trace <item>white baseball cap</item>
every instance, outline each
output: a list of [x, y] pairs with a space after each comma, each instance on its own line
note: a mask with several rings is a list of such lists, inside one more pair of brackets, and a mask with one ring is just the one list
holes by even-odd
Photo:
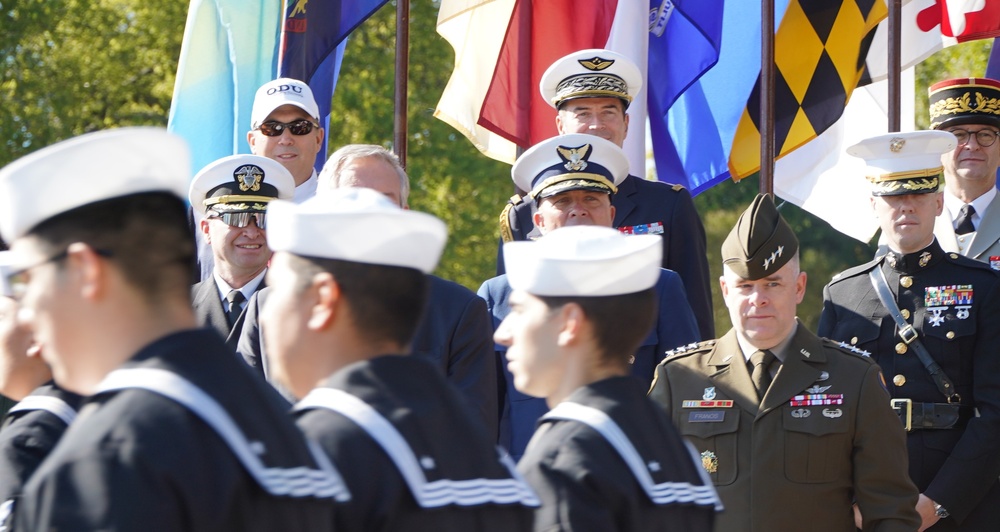
[[251, 117], [251, 129], [256, 129], [274, 110], [283, 105], [291, 105], [301, 108], [315, 120], [319, 120], [319, 108], [310, 87], [304, 82], [289, 78], [278, 78], [263, 85], [256, 91]]

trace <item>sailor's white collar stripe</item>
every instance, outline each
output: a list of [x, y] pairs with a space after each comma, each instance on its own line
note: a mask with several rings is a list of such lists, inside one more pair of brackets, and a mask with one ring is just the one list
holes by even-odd
[[54, 415], [69, 425], [74, 421], [77, 416], [77, 411], [64, 401], [56, 397], [44, 395], [29, 395], [10, 409], [9, 412], [35, 411], [39, 410], [46, 411]]
[[[592, 428], [604, 437], [615, 449], [626, 463], [640, 485], [654, 504], [663, 505], [675, 503], [692, 503], [703, 506], [713, 506], [718, 510], [723, 509], [713, 485], [709, 481], [700, 486], [685, 482], [667, 482], [655, 484], [646, 467], [645, 462], [621, 428], [606, 414], [598, 409], [571, 402], [562, 402], [543, 416], [541, 420], [566, 420], [580, 422]], [[700, 463], [696, 469], [701, 469]]]
[[275, 496], [302, 498], [331, 498], [342, 502], [350, 500], [350, 494], [339, 473], [321, 450], [310, 442], [309, 449], [319, 469], [306, 467], [280, 468], [266, 467], [254, 451], [252, 446], [238, 426], [221, 405], [205, 392], [179, 375], [163, 369], [145, 368], [130, 368], [111, 371], [99, 385], [97, 393], [135, 388], [142, 389], [167, 397], [190, 410], [216, 431], [251, 475], [265, 491]]
[[540, 501], [532, 490], [515, 471], [509, 459], [499, 460], [511, 474], [511, 478], [495, 479], [482, 478], [457, 480], [443, 479], [428, 481], [413, 450], [396, 428], [375, 409], [360, 399], [344, 391], [330, 388], [317, 388], [312, 391], [295, 406], [296, 411], [323, 408], [343, 415], [358, 425], [375, 439], [392, 460], [403, 477], [418, 504], [424, 508], [434, 508], [449, 505], [470, 506], [486, 504], [519, 504], [527, 506], [540, 506]]

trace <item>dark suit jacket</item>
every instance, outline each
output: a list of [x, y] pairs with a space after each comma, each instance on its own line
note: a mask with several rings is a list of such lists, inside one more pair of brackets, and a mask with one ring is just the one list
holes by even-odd
[[[623, 229], [662, 223], [663, 256], [662, 267], [677, 272], [683, 282], [688, 301], [698, 324], [701, 340], [715, 338], [709, 270], [707, 259], [705, 230], [696, 210], [690, 193], [681, 186], [646, 180], [630, 174], [618, 187], [618, 193], [611, 195], [611, 201], [616, 210], [613, 224], [615, 228]], [[513, 240], [524, 240], [534, 227], [532, 217], [534, 202], [529, 199], [518, 199], [510, 216]], [[504, 271], [502, 244], [498, 251], [497, 274], [502, 275]]]
[[[814, 530], [853, 532], [855, 528], [851, 506], [856, 500], [865, 519], [864, 530], [913, 532], [921, 522], [915, 510], [918, 492], [907, 476], [905, 434], [882, 386], [879, 368], [872, 360], [840, 349], [832, 342], [818, 338], [799, 323], [784, 360], [763, 400], [759, 401], [734, 330], [722, 338], [670, 354], [659, 366], [649, 397], [660, 405], [700, 455], [721, 497], [724, 509], [716, 521], [716, 530], [756, 532]], [[793, 404], [793, 400], [820, 402], [823, 395], [841, 395], [842, 404]], [[712, 404], [708, 401], [730, 401], [726, 404]]]
[[[210, 277], [192, 286], [192, 303], [198, 323], [202, 326], [214, 329], [225, 339], [227, 347], [235, 352], [240, 334], [244, 324], [249, 304], [245, 305], [239, 317], [231, 330], [230, 329], [214, 277]], [[262, 280], [255, 291], [260, 291], [267, 284]]]
[[[495, 366], [490, 318], [484, 302], [472, 292], [459, 284], [430, 275], [430, 292], [423, 318], [412, 343], [412, 353], [431, 362], [436, 368], [471, 401], [470, 405], [485, 424], [489, 434], [495, 441], [499, 414], [497, 403], [497, 371]], [[258, 315], [270, 290], [259, 290], [249, 301], [241, 318], [242, 331], [235, 350], [251, 366], [267, 379], [267, 356], [259, 326]]]

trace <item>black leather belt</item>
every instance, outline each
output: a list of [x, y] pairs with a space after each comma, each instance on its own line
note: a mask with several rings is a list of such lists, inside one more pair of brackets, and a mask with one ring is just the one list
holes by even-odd
[[892, 399], [890, 404], [899, 416], [906, 431], [933, 429], [947, 429], [958, 428], [966, 422], [971, 415], [972, 411], [971, 407], [952, 403], [926, 403], [914, 402], [909, 399]]

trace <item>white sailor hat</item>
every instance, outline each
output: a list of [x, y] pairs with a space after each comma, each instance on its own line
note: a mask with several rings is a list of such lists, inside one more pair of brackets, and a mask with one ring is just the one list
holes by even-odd
[[100, 201], [138, 193], [164, 191], [185, 198], [190, 177], [190, 158], [188, 145], [181, 137], [168, 133], [165, 129], [149, 127], [130, 127], [90, 133], [51, 145], [17, 160], [0, 170], [0, 236], [9, 243], [26, 234], [39, 223], [64, 212]]
[[256, 92], [251, 115], [251, 129], [256, 129], [274, 110], [283, 105], [291, 105], [301, 108], [313, 118], [319, 120], [319, 108], [310, 87], [304, 82], [290, 78], [279, 78], [262, 85]]
[[626, 109], [644, 84], [641, 71], [633, 61], [621, 54], [605, 49], [587, 49], [572, 53], [561, 58], [552, 64], [541, 77], [539, 88], [542, 96], [550, 105], [557, 109], [566, 101], [579, 98], [614, 97], [623, 100]]
[[942, 172], [941, 154], [952, 150], [958, 145], [954, 135], [944, 131], [931, 130], [901, 133], [897, 132], [866, 139], [846, 149], [848, 154], [864, 159], [867, 164], [867, 178], [872, 184], [872, 196], [880, 196], [933, 193], [939, 191], [942, 183], [940, 176]]
[[295, 182], [289, 171], [279, 163], [263, 156], [241, 154], [221, 158], [205, 166], [192, 180], [188, 195], [189, 200], [193, 208], [203, 216], [209, 208], [222, 212], [265, 212], [268, 202], [277, 199], [290, 199], [294, 196]]
[[0, 251], [0, 296], [9, 297], [13, 297], [13, 293], [11, 288], [8, 283], [7, 276], [13, 271], [14, 261], [14, 253], [10, 251]]
[[617, 186], [628, 176], [629, 161], [622, 149], [610, 141], [591, 135], [575, 133], [550, 138], [535, 145], [515, 161], [511, 173], [515, 185], [522, 190], [529, 191], [532, 198], [541, 199], [566, 191], [578, 189], [599, 191], [611, 194], [617, 192]]
[[511, 288], [539, 296], [610, 296], [634, 293], [653, 287], [661, 273], [662, 242], [657, 235], [625, 235], [614, 229], [601, 226], [566, 226], [558, 229], [534, 241], [512, 241], [504, 244], [504, 258], [507, 277]]
[[429, 214], [402, 209], [382, 194], [367, 188], [350, 187], [331, 190], [297, 205], [287, 201], [274, 201], [269, 205], [267, 239], [269, 247], [276, 252], [282, 251], [303, 256], [341, 260], [353, 262], [411, 268], [427, 273], [433, 272], [444, 249], [447, 238], [447, 226], [443, 221]]

